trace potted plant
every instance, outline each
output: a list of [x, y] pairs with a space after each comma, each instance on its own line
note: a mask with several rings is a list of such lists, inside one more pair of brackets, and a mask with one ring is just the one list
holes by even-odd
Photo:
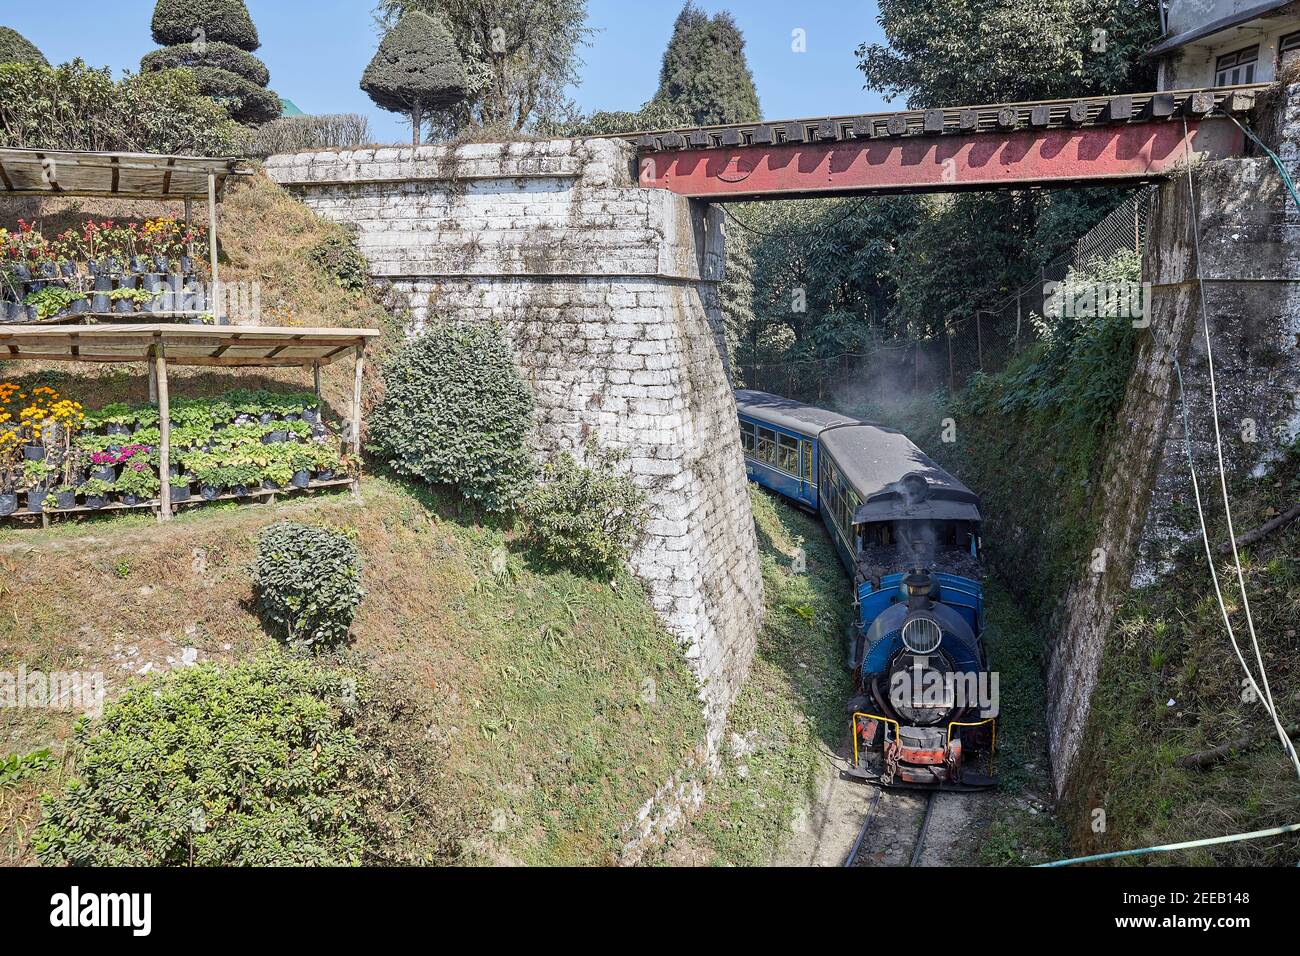
[[225, 486], [225, 477], [219, 461], [214, 454], [203, 451], [193, 451], [182, 456], [182, 465], [199, 489], [201, 497], [205, 500], [211, 501], [220, 496]]
[[146, 460], [133, 460], [124, 467], [116, 482], [114, 487], [124, 505], [135, 506], [156, 497], [162, 485], [157, 474]]
[[64, 483], [54, 488], [52, 493], [55, 500], [54, 506], [56, 510], [65, 511], [75, 508], [78, 486], [73, 483]]
[[310, 444], [295, 444], [287, 446], [287, 460], [292, 472], [289, 483], [292, 487], [302, 489], [309, 487], [311, 479], [311, 474], [315, 464], [315, 458]]
[[336, 444], [332, 441], [312, 442], [304, 446], [308, 450], [314, 471], [314, 479], [320, 481], [329, 481], [335, 478], [341, 462], [340, 452]]
[[56, 473], [55, 466], [44, 460], [38, 461], [29, 461], [24, 464], [22, 472], [22, 482], [26, 490], [26, 498], [27, 510], [34, 514], [41, 513], [50, 490], [51, 479]]
[[261, 478], [261, 468], [257, 465], [250, 462], [232, 462], [226, 466], [226, 480], [232, 494], [241, 498], [250, 496], [252, 490], [260, 484]]
[[84, 482], [77, 490], [84, 498], [85, 507], [94, 510], [98, 510], [104, 507], [108, 502], [108, 496], [113, 490], [113, 484], [97, 478], [91, 478]]
[[0, 517], [11, 515], [17, 510], [17, 496], [15, 488], [18, 471], [19, 456], [18, 451], [21, 440], [15, 427], [0, 429]]

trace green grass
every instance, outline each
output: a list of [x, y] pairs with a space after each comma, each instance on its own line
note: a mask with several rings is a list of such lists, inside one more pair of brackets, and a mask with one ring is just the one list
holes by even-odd
[[[476, 838], [474, 860], [539, 864], [604, 864], [614, 860], [637, 808], [683, 766], [704, 737], [696, 686], [676, 642], [658, 622], [632, 576], [598, 582], [534, 567], [510, 526], [420, 488], [374, 476], [365, 482], [363, 507], [344, 494], [259, 506], [196, 509], [168, 526], [132, 519], [57, 524], [48, 530], [7, 531], [0, 544], [22, 546], [1, 551], [0, 669], [102, 670], [111, 699], [146, 661], [164, 670], [184, 645], [199, 648], [202, 659], [233, 660], [250, 656], [270, 643], [252, 609], [248, 570], [261, 528], [283, 518], [355, 531], [367, 593], [354, 624], [347, 663], [402, 681], [434, 733], [450, 745], [451, 769], [484, 829]], [[31, 862], [28, 836], [39, 815], [38, 795], [62, 782], [65, 746], [74, 715], [60, 711], [0, 710], [0, 757], [51, 748], [54, 766], [26, 773], [0, 799], [0, 862]]]
[[[722, 774], [709, 785], [705, 805], [684, 833], [674, 836], [669, 853], [690, 854], [693, 861], [738, 865], [765, 865], [790, 836], [798, 814], [806, 806], [824, 772], [823, 751], [834, 750], [845, 734], [844, 703], [851, 694], [851, 681], [845, 666], [845, 629], [851, 613], [851, 588], [833, 547], [817, 519], [781, 503], [755, 487], [751, 491], [763, 573], [767, 610], [750, 673], [730, 713]], [[806, 572], [794, 572], [791, 562], [801, 546], [806, 554]]]

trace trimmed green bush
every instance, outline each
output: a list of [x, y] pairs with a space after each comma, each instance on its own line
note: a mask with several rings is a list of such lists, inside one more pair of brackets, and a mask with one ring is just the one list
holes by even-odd
[[0, 26], [0, 64], [16, 63], [49, 67], [49, 62], [37, 47], [18, 32], [8, 27]]
[[543, 481], [524, 498], [521, 509], [527, 524], [526, 540], [544, 559], [586, 575], [610, 577], [618, 572], [644, 534], [648, 518], [647, 495], [628, 477], [613, 470], [624, 454], [598, 448], [593, 441], [586, 446], [586, 463], [579, 463], [567, 453], [562, 453], [544, 467]]
[[457, 811], [442, 760], [401, 695], [354, 672], [276, 654], [230, 666], [207, 664], [154, 677], [127, 689], [94, 727], [87, 719], [78, 724], [73, 750], [77, 764], [74, 778], [56, 795], [44, 798], [44, 816], [34, 836], [38, 857], [46, 865], [99, 866], [283, 866], [452, 862], [458, 857], [470, 822]]
[[142, 71], [152, 71], [166, 69], [206, 67], [220, 69], [236, 75], [260, 87], [266, 87], [270, 79], [269, 71], [263, 62], [254, 55], [228, 43], [216, 41], [197, 48], [192, 44], [182, 44], [155, 50], [145, 55], [141, 62]]
[[468, 82], [464, 63], [449, 29], [441, 19], [419, 11], [404, 14], [383, 39], [376, 54], [364, 72], [360, 87], [384, 110], [406, 114], [411, 118], [413, 144], [418, 145], [423, 121], [431, 111], [448, 108], [462, 101], [467, 94]]
[[356, 610], [365, 594], [360, 582], [361, 570], [359, 558], [353, 541], [341, 532], [286, 522], [268, 527], [262, 534], [252, 574], [256, 600], [263, 618], [274, 632], [293, 647], [326, 648], [346, 640]]
[[531, 393], [514, 366], [512, 354], [499, 328], [494, 325], [436, 324], [403, 344], [383, 366], [384, 397], [368, 421], [368, 448], [401, 475], [455, 487], [461, 495], [492, 511], [511, 507], [535, 475], [529, 443], [534, 405]]
[[107, 151], [128, 151], [220, 156], [241, 154], [247, 142], [247, 131], [232, 121], [222, 107], [201, 94], [193, 74], [184, 70], [169, 70], [137, 75], [128, 74], [115, 83], [110, 69], [92, 69], [79, 59], [55, 68], [18, 64], [0, 65], [0, 144], [7, 147]]
[[251, 53], [261, 45], [257, 33], [243, 0], [158, 0], [153, 17], [153, 39], [166, 47], [146, 55], [141, 62], [142, 72], [172, 68], [184, 68], [192, 71], [202, 92], [224, 106], [233, 120], [254, 126], [274, 120], [281, 115], [282, 106], [278, 96], [266, 89], [270, 76], [264, 64]]
[[151, 27], [154, 41], [162, 45], [190, 44], [199, 41], [228, 43], [242, 50], [251, 52], [260, 48], [260, 40], [255, 26], [243, 0], [158, 0], [153, 16]]

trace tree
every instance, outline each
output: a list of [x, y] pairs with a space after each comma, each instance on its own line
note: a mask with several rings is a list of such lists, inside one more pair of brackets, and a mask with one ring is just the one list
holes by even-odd
[[252, 53], [260, 47], [259, 36], [243, 0], [158, 0], [152, 20], [152, 38], [164, 48], [148, 53], [141, 61], [142, 73], [185, 67], [194, 73], [202, 93], [221, 103], [233, 118], [246, 125], [257, 125], [278, 118], [282, 108], [278, 96], [266, 88], [270, 78], [268, 68]]
[[360, 87], [383, 109], [408, 114], [412, 124], [412, 144], [418, 147], [425, 118], [433, 111], [449, 109], [465, 99], [467, 88], [465, 66], [451, 34], [442, 20], [421, 12], [411, 12], [402, 16], [383, 39], [376, 54], [364, 72]]
[[49, 66], [49, 62], [37, 47], [19, 33], [11, 28], [0, 26], [0, 64], [13, 63], [19, 63], [32, 65]]
[[1155, 65], [1140, 55], [1160, 37], [1158, 0], [982, 0], [880, 0], [878, 18], [889, 44], [861, 44], [856, 51], [869, 88], [885, 93], [890, 99], [903, 94], [910, 109], [1092, 95], [1154, 88]]
[[675, 104], [684, 108], [696, 125], [715, 125], [757, 121], [760, 117], [759, 99], [744, 54], [744, 39], [732, 16], [724, 10], [711, 19], [688, 1], [679, 15], [661, 67], [660, 86], [654, 100]]
[[586, 0], [378, 0], [377, 15], [388, 25], [407, 12], [424, 12], [443, 18], [465, 63], [469, 94], [457, 107], [434, 118], [447, 130], [453, 131], [472, 126], [519, 132], [559, 120], [571, 107], [564, 90], [579, 81], [578, 68], [583, 64], [577, 52], [595, 32], [586, 26]]

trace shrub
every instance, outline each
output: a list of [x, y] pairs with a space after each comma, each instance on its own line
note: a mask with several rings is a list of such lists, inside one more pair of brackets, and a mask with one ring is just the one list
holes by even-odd
[[341, 288], [351, 292], [362, 292], [368, 285], [368, 264], [359, 249], [354, 235], [332, 235], [327, 237], [311, 251], [311, 259], [319, 267]]
[[201, 94], [190, 71], [170, 70], [137, 75], [127, 74], [116, 84], [109, 69], [93, 69], [79, 59], [55, 68], [16, 64], [0, 65], [0, 145], [8, 147], [105, 151], [157, 152], [217, 156], [242, 153], [248, 134], [228, 116], [221, 106]]
[[38, 856], [47, 865], [108, 866], [355, 865], [359, 863], [448, 862], [457, 858], [469, 822], [456, 808], [441, 760], [399, 695], [355, 673], [277, 654], [231, 666], [203, 665], [162, 675], [131, 687], [107, 708], [99, 726], [82, 721], [75, 734], [76, 775], [57, 795], [47, 796], [35, 839]]
[[463, 496], [492, 511], [510, 507], [532, 479], [534, 470], [528, 443], [534, 405], [530, 391], [515, 368], [510, 350], [496, 325], [439, 324], [402, 344], [383, 367], [384, 397], [369, 419], [368, 448], [401, 475], [456, 487]]
[[367, 118], [359, 114], [328, 114], [286, 117], [279, 118], [263, 125], [257, 129], [250, 151], [252, 155], [259, 157], [324, 149], [340, 149], [361, 147], [373, 141]]
[[207, 42], [224, 42], [249, 52], [259, 49], [260, 41], [256, 28], [243, 0], [159, 0], [154, 11], [151, 27], [154, 41], [162, 45], [190, 44], [201, 38]]
[[200, 91], [223, 106], [234, 120], [246, 124], [254, 125], [271, 121], [279, 117], [283, 107], [277, 94], [238, 75], [225, 70], [207, 66], [199, 66], [191, 69]]
[[364, 595], [360, 580], [360, 562], [353, 542], [343, 533], [291, 523], [269, 526], [262, 534], [252, 576], [258, 607], [270, 627], [292, 645], [303, 647], [327, 647], [346, 640], [356, 609]]
[[598, 448], [593, 442], [586, 447], [587, 464], [579, 464], [568, 453], [562, 453], [544, 467], [543, 481], [526, 496], [520, 509], [527, 523], [526, 540], [546, 560], [584, 574], [607, 577], [616, 574], [644, 534], [648, 515], [646, 493], [629, 478], [613, 470], [624, 454]]
[[0, 26], [0, 64], [17, 63], [49, 67], [48, 61], [38, 48], [18, 32], [8, 27]]

